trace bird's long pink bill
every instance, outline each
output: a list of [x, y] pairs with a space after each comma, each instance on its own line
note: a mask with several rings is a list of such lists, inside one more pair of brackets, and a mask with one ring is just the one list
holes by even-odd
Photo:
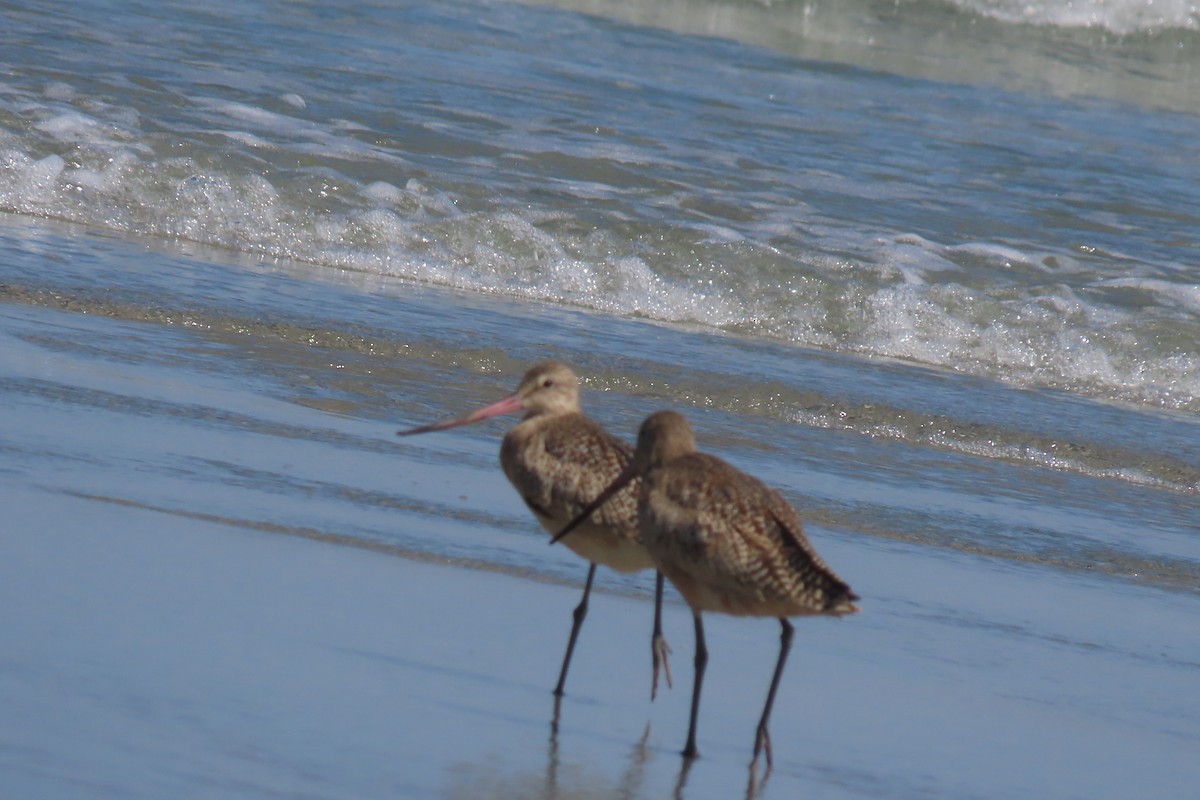
[[452, 428], [473, 423], [487, 418], [520, 411], [523, 407], [521, 398], [515, 394], [472, 412], [468, 415], [397, 432], [396, 436], [405, 436]]
[[606, 489], [601, 492], [585, 509], [550, 540], [550, 544], [556, 543], [570, 533], [589, 518], [591, 514], [606, 502], [615, 494], [631, 482], [637, 475], [636, 465], [631, 462]]

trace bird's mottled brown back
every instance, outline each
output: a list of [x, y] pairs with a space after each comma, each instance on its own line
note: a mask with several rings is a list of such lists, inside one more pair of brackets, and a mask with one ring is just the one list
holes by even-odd
[[688, 601], [705, 609], [740, 615], [773, 616], [852, 612], [854, 596], [847, 585], [833, 573], [808, 542], [797, 514], [778, 492], [714, 456], [695, 452], [676, 458], [646, 476], [641, 524], [644, 542]]
[[[561, 527], [574, 518], [614, 480], [632, 459], [632, 447], [603, 430], [600, 426], [580, 413], [532, 416], [520, 423], [506, 435], [501, 448], [501, 464], [506, 475], [528, 505], [541, 518], [549, 518], [556, 527]], [[641, 479], [634, 481], [594, 512], [591, 519], [593, 525], [611, 528], [626, 539], [637, 540], [637, 494]]]

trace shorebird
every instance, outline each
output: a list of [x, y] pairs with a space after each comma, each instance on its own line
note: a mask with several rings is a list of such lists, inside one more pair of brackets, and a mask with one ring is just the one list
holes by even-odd
[[[546, 531], [552, 534], [578, 515], [631, 461], [634, 448], [609, 433], [580, 411], [578, 378], [568, 366], [552, 360], [536, 364], [525, 373], [514, 394], [462, 417], [398, 432], [402, 436], [451, 428], [510, 413], [526, 412], [524, 418], [506, 434], [501, 445], [500, 460], [504, 473]], [[590, 563], [581, 600], [573, 613], [573, 623], [554, 695], [561, 698], [578, 633], [585, 617], [598, 563], [624, 573], [653, 568], [655, 563], [640, 540], [637, 524], [637, 493], [640, 482], [628, 483], [627, 488], [613, 494], [605, 509], [581, 529], [567, 547]], [[654, 623], [652, 635], [652, 700], [656, 694], [660, 664], [670, 687], [669, 650], [661, 631], [662, 573], [657, 573]]]
[[560, 541], [633, 480], [642, 480], [638, 498], [640, 533], [658, 568], [678, 590], [693, 612], [696, 644], [694, 681], [688, 736], [682, 755], [689, 760], [697, 756], [696, 728], [702, 683], [708, 657], [701, 615], [705, 610], [739, 616], [777, 617], [782, 627], [780, 652], [756, 733], [751, 770], [764, 748], [769, 771], [772, 761], [768, 721], [794, 633], [789, 617], [813, 615], [840, 616], [856, 612], [857, 597], [815, 552], [804, 533], [799, 515], [778, 492], [713, 455], [697, 452], [691, 427], [683, 416], [673, 411], [659, 411], [647, 418], [640, 428], [633, 462], [583, 512], [551, 540]]

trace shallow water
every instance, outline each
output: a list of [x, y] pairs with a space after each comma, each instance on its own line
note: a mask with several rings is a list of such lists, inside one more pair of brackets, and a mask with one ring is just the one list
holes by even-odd
[[[587, 408], [601, 421], [631, 438], [643, 415], [663, 405], [679, 408], [693, 417], [701, 444], [783, 488], [814, 523], [910, 542], [1194, 591], [1200, 574], [1196, 514], [1200, 442], [1194, 415], [1107, 405], [1056, 392], [1025, 390], [899, 363], [883, 363], [690, 330], [508, 301], [489, 300], [357, 273], [329, 274], [313, 268], [248, 270], [210, 260], [145, 251], [104, 235], [76, 235], [24, 223], [4, 228], [11, 280], [0, 290], [13, 308], [66, 308], [63, 329], [24, 344], [69, 357], [141, 362], [167, 349], [167, 337], [200, 338], [161, 365], [214, 373], [237, 386], [268, 388], [279, 400], [344, 416], [401, 426], [451, 415], [507, 394], [527, 364], [550, 355], [578, 365], [588, 387]], [[479, 468], [493, 470], [499, 425], [368, 447], [381, 462], [377, 486], [340, 487], [320, 464], [290, 475], [256, 472], [257, 481], [280, 482], [284, 491], [369, 492], [375, 502], [445, 514], [455, 491], [424, 480], [401, 496], [385, 464], [394, 451], [417, 455], [434, 469], [460, 465], [462, 441], [484, 440], [469, 451]], [[65, 320], [79, 314], [107, 316], [135, 326], [135, 338], [80, 336]], [[513, 508], [506, 525], [527, 534], [523, 510]], [[53, 251], [62, 263], [48, 274], [41, 254]], [[58, 391], [44, 382], [25, 389], [39, 397]], [[105, 388], [98, 403], [119, 403], [120, 393]], [[308, 438], [318, 434], [299, 428], [283, 436]], [[380, 530], [362, 536], [387, 541], [389, 534]]]
[[[843, 621], [802, 621], [773, 722], [776, 769], [748, 792], [748, 748], [779, 634], [772, 622], [708, 617], [711, 658], [700, 728], [701, 760], [684, 770], [677, 754], [686, 725], [691, 648], [688, 612], [672, 595], [664, 619], [674, 650], [675, 687], [648, 704], [649, 578], [601, 574], [555, 734], [551, 730], [551, 687], [585, 566], [540, 533], [495, 467], [499, 424], [400, 441], [396, 427], [490, 399], [509, 388], [526, 350], [587, 359], [555, 340], [672, 345], [696, 334], [553, 309], [533, 323], [514, 304], [399, 284], [369, 290], [303, 270], [260, 275], [206, 252], [204, 261], [91, 234], [24, 225], [6, 228], [7, 253], [54, 252], [67, 264], [124, 275], [104, 288], [72, 284], [65, 266], [54, 283], [0, 304], [3, 494], [9, 526], [0, 541], [0, 601], [18, 612], [0, 630], [5, 656], [0, 675], [0, 773], [24, 797], [150, 797], [191, 792], [229, 797], [657, 797], [1126, 797], [1152, 786], [1157, 797], [1188, 797], [1196, 780], [1198, 648], [1190, 633], [1198, 598], [1176, 575], [1129, 573], [1134, 561], [1195, 569], [1185, 514], [1191, 494], [939, 449], [930, 445], [700, 406], [689, 409], [702, 440], [783, 489], [804, 510], [814, 544], [863, 596], [863, 612]], [[614, 386], [587, 394], [590, 408], [614, 429], [629, 429], [648, 407], [684, 404], [687, 396], [594, 355]], [[1139, 504], [1175, 498], [1176, 527], [1135, 525]], [[223, 319], [206, 312], [206, 286], [236, 287]], [[493, 331], [455, 362], [454, 337], [463, 326]], [[550, 344], [521, 343], [502, 357], [499, 339], [536, 328]], [[853, 369], [842, 358], [812, 354], [815, 372]], [[705, 352], [743, 351], [745, 342], [716, 338]], [[324, 314], [358, 321], [335, 328], [316, 324]], [[1087, 548], [1114, 554], [1110, 562], [1083, 560]], [[159, 299], [153, 307], [132, 303], [140, 291]]]

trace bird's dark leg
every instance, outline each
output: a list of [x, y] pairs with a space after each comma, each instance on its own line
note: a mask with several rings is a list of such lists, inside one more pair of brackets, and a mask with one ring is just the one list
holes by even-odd
[[792, 642], [794, 631], [792, 624], [785, 618], [780, 618], [782, 627], [780, 651], [764, 709], [757, 728], [751, 770], [756, 765], [760, 750], [765, 750], [768, 772], [772, 765], [772, 753], [768, 726], [769, 718], [787, 658]]
[[695, 674], [688, 736], [686, 744], [682, 754], [687, 759], [694, 759], [699, 755], [696, 746], [696, 731], [698, 711], [703, 677], [708, 659], [708, 652], [706, 646], [701, 615], [699, 611], [693, 611], [696, 645], [694, 661], [694, 670]]
[[591, 562], [589, 569], [582, 598], [578, 606], [573, 611], [573, 623], [558, 682], [554, 690], [554, 695], [561, 697], [564, 693], [564, 685], [579, 631], [587, 613], [589, 599], [597, 564]]
[[669, 689], [673, 685], [668, 660], [670, 649], [662, 633], [661, 617], [664, 587], [664, 575], [660, 572], [656, 572], [656, 582], [654, 624], [652, 638], [652, 665], [653, 669], [651, 699], [655, 700], [657, 688], [660, 663]]

